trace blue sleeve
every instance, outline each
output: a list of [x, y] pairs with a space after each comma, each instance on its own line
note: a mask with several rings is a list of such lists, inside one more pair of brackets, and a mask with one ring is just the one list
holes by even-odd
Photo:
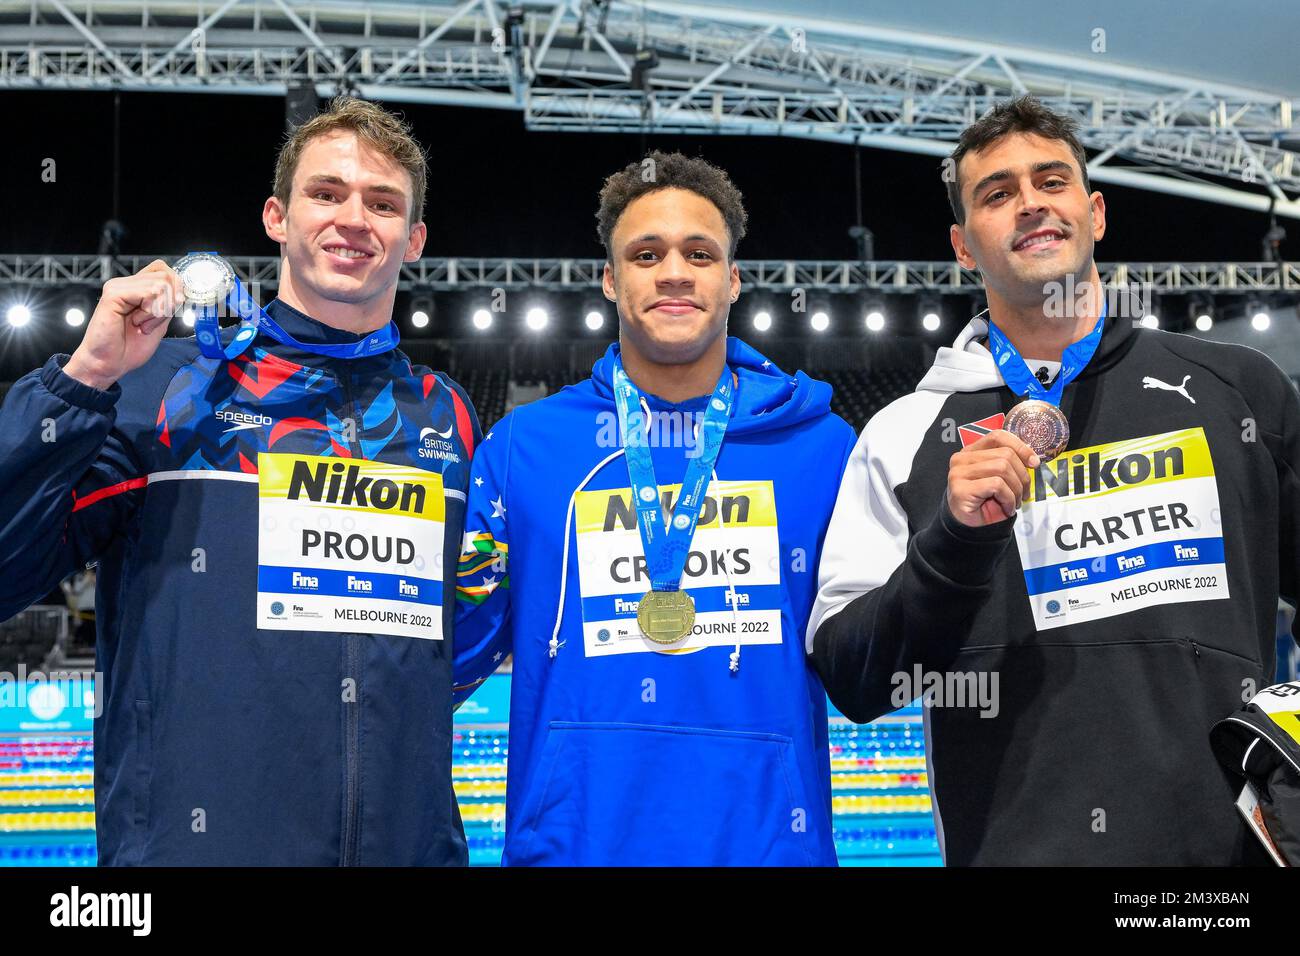
[[76, 381], [61, 370], [70, 356], [61, 353], [15, 383], [0, 409], [0, 582], [0, 620], [6, 620], [40, 599], [68, 575], [98, 560], [122, 529], [139, 503], [146, 478], [130, 439], [116, 428], [121, 384], [102, 391]]
[[509, 555], [507, 480], [513, 416], [508, 414], [484, 439], [476, 451], [471, 469], [463, 543], [458, 568], [457, 605], [454, 629], [453, 702], [458, 706], [495, 671], [511, 650], [510, 618]]

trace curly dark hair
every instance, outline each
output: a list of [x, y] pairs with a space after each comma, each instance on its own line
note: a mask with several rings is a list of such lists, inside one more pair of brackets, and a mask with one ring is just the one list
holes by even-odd
[[951, 169], [951, 175], [945, 176], [949, 201], [957, 224], [965, 225], [965, 213], [958, 170], [962, 159], [968, 152], [979, 152], [1006, 136], [1017, 133], [1031, 133], [1044, 138], [1063, 141], [1070, 149], [1079, 164], [1083, 187], [1086, 193], [1091, 193], [1088, 177], [1086, 152], [1077, 136], [1078, 124], [1071, 118], [1049, 109], [1033, 96], [1025, 95], [997, 105], [962, 132], [957, 146], [950, 155], [951, 165], [945, 162], [944, 166]]
[[612, 234], [619, 219], [628, 205], [640, 196], [666, 188], [678, 188], [690, 191], [712, 202], [723, 217], [729, 240], [728, 260], [734, 259], [736, 247], [745, 234], [747, 218], [742, 196], [725, 171], [700, 158], [688, 157], [679, 152], [653, 151], [642, 160], [631, 163], [605, 180], [599, 196], [599, 207], [596, 214], [598, 235], [610, 262], [614, 261], [612, 246]]

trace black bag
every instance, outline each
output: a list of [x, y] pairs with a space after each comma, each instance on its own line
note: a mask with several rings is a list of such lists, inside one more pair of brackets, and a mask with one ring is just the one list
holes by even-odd
[[1289, 682], [1264, 688], [1239, 711], [1222, 720], [1211, 729], [1210, 740], [1216, 756], [1225, 767], [1242, 776], [1258, 798], [1258, 823], [1262, 823], [1276, 850], [1289, 866], [1300, 865], [1300, 682]]

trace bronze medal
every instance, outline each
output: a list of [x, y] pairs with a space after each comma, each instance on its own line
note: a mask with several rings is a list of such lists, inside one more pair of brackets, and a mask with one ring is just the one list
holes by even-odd
[[1030, 399], [1017, 404], [1005, 416], [1003, 428], [1029, 446], [1043, 462], [1049, 461], [1065, 451], [1069, 441], [1069, 426], [1066, 417], [1058, 407], [1042, 400]]

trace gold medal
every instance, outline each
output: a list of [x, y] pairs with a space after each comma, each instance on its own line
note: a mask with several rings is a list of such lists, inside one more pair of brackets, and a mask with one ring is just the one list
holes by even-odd
[[637, 622], [644, 636], [657, 644], [670, 644], [678, 641], [690, 634], [695, 618], [695, 608], [692, 596], [681, 590], [663, 591], [653, 590], [644, 595], [638, 603]]
[[1029, 446], [1043, 462], [1049, 461], [1065, 451], [1069, 441], [1069, 426], [1066, 417], [1058, 407], [1042, 400], [1030, 399], [1017, 404], [1005, 416], [1003, 428]]

